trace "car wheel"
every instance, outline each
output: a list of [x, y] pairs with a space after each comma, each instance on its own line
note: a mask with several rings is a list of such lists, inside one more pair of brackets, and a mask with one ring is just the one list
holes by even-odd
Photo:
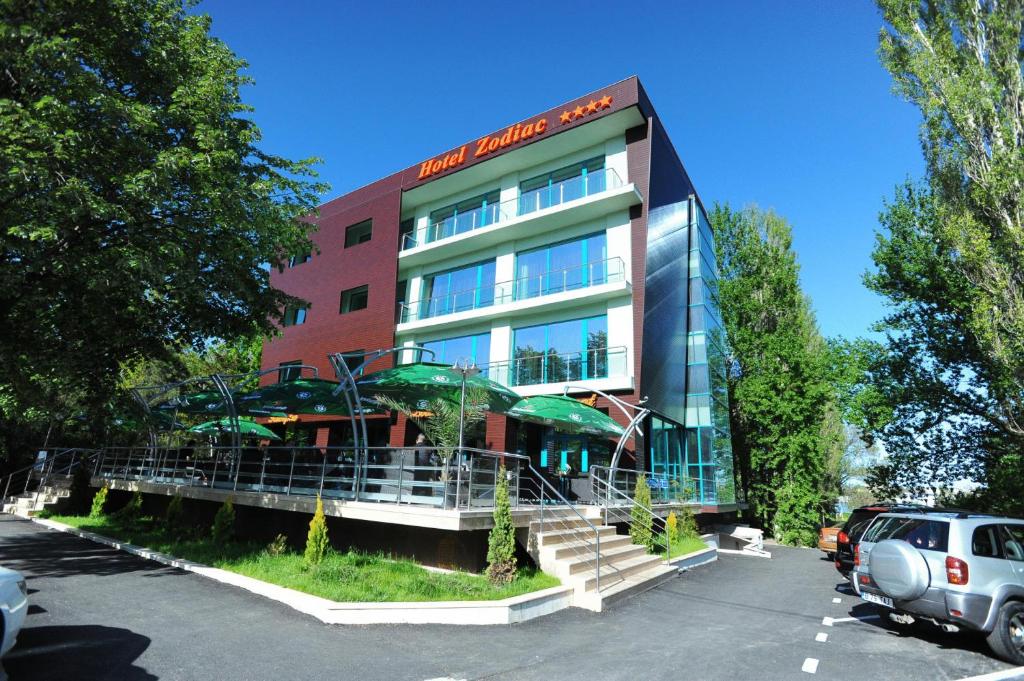
[[1015, 601], [1005, 603], [1000, 609], [993, 631], [987, 635], [988, 645], [996, 655], [1006, 661], [1016, 665], [1024, 665], [1024, 603]]

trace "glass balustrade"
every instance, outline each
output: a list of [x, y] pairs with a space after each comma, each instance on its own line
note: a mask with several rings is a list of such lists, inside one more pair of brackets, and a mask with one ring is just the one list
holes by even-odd
[[477, 309], [609, 283], [622, 282], [625, 278], [625, 267], [622, 259], [617, 257], [519, 278], [516, 280], [452, 292], [418, 301], [400, 304], [400, 322], [404, 323]]
[[614, 169], [604, 168], [521, 193], [519, 197], [498, 203], [488, 204], [463, 212], [456, 212], [423, 228], [402, 235], [401, 250], [406, 250], [446, 239], [541, 210], [623, 186], [623, 182]]
[[486, 367], [487, 375], [490, 379], [510, 387], [519, 386], [569, 382], [627, 376], [627, 349], [624, 345], [615, 347], [597, 347], [570, 353], [524, 353], [509, 361], [489, 363]]

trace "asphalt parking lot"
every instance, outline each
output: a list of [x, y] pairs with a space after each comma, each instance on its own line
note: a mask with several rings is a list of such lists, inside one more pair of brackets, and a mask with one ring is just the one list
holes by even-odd
[[0, 516], [0, 564], [21, 570], [29, 580], [31, 610], [17, 646], [4, 661], [12, 680], [87, 679], [277, 680], [294, 679], [486, 679], [490, 680], [575, 679], [640, 679], [705, 680], [821, 678], [839, 680], [923, 679], [952, 681], [1010, 668], [988, 655], [983, 639], [929, 630], [902, 630], [879, 619], [875, 611], [844, 589], [837, 573], [818, 551], [774, 547], [772, 560], [727, 556], [600, 614], [571, 609], [521, 625], [498, 627], [389, 626], [349, 627], [329, 626], [251, 593], [140, 559], [10, 516]]

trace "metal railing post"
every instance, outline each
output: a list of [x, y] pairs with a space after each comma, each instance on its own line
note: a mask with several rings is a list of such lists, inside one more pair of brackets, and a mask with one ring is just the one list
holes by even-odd
[[294, 468], [295, 464], [296, 452], [294, 446], [291, 450], [292, 453], [286, 495], [291, 495], [293, 480]]
[[398, 477], [398, 488], [396, 500], [396, 503], [401, 503], [402, 491], [404, 480], [404, 470], [405, 458], [404, 453], [400, 460], [399, 470]]
[[323, 489], [326, 470], [327, 456], [326, 451], [323, 454], [323, 462], [318, 495], [322, 496]]
[[[215, 487], [216, 479], [219, 467], [220, 452], [216, 449], [213, 449], [214, 458], [215, 464], [210, 483], [211, 489]], [[198, 458], [194, 463], [198, 464]]]
[[237, 453], [237, 459], [235, 462], [235, 474], [234, 478], [233, 491], [237, 491], [237, 487], [242, 465], [243, 452], [239, 449], [232, 448], [233, 453]]

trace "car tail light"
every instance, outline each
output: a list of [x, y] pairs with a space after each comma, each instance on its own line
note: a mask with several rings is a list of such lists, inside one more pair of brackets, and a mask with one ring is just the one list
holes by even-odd
[[842, 565], [840, 560], [836, 559], [838, 560], [835, 560], [835, 566], [837, 569], [841, 569]]
[[853, 562], [854, 566], [860, 566], [860, 556], [859, 543], [853, 547]]
[[966, 585], [969, 580], [969, 571], [968, 564], [963, 560], [948, 555], [945, 560], [946, 575], [948, 583], [958, 585]]
[[863, 574], [859, 576], [859, 580], [861, 584], [868, 585], [870, 584], [870, 579], [868, 575]]
[[837, 541], [840, 543], [849, 543], [849, 537], [845, 531], [840, 531], [837, 536]]

